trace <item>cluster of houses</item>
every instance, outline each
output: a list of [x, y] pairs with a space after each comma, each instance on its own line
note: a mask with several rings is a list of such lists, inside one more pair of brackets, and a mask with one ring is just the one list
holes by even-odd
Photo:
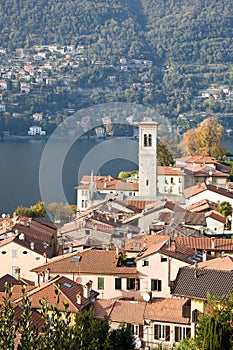
[[[196, 327], [205, 308], [208, 293], [221, 297], [233, 291], [233, 238], [228, 238], [231, 231], [226, 230], [226, 218], [218, 212], [219, 203], [227, 202], [232, 206], [233, 193], [228, 180], [230, 169], [211, 157], [190, 157], [178, 159], [173, 167], [157, 167], [155, 144], [157, 137], [157, 123], [145, 122], [139, 126], [139, 176], [124, 181], [108, 176], [84, 176], [77, 189], [78, 194], [76, 219], [58, 228], [52, 223], [22, 216], [12, 217], [7, 216], [0, 219], [0, 254], [2, 263], [0, 267], [0, 301], [4, 296], [4, 285], [6, 281], [12, 284], [12, 302], [15, 308], [15, 314], [19, 316], [22, 311], [22, 286], [25, 285], [33, 310], [33, 319], [37, 328], [41, 329], [40, 300], [46, 298], [52, 306], [55, 302], [54, 294], [58, 284], [60, 292], [59, 310], [64, 311], [63, 301], [68, 302], [70, 311], [74, 314], [92, 307], [97, 318], [108, 317], [113, 328], [118, 326], [123, 322], [131, 325], [137, 348], [149, 350], [159, 344], [167, 348], [187, 337], [195, 337]], [[164, 191], [172, 186], [178, 190]], [[154, 163], [147, 163], [155, 156]]]
[[[23, 134], [33, 137], [46, 135], [45, 124], [51, 120], [56, 122], [57, 118], [61, 119], [74, 113], [78, 108], [77, 103], [70, 103], [56, 110], [56, 106], [49, 113], [44, 110], [39, 110], [34, 114], [29, 112], [28, 106], [24, 106], [25, 94], [35, 96], [41, 96], [41, 91], [57, 94], [58, 91], [67, 93], [76, 92], [84, 97], [97, 92], [113, 93], [117, 95], [122, 95], [124, 90], [130, 86], [136, 87], [141, 90], [150, 90], [153, 85], [149, 78], [147, 73], [153, 64], [152, 61], [145, 59], [134, 59], [128, 60], [124, 58], [120, 58], [118, 63], [114, 66], [108, 62], [101, 60], [93, 60], [89, 57], [88, 48], [81, 44], [79, 45], [68, 45], [64, 46], [52, 45], [47, 45], [35, 47], [28, 49], [16, 49], [15, 53], [0, 48], [0, 57], [2, 57], [0, 68], [0, 114], [17, 118], [28, 118], [31, 123], [29, 129]], [[103, 70], [107, 69], [113, 73], [107, 75], [102, 87], [79, 86], [78, 74], [82, 74], [86, 67], [98, 67]], [[136, 84], [132, 75], [127, 71], [134, 71], [137, 78], [141, 82]], [[96, 133], [102, 133], [102, 129], [98, 129]], [[15, 93], [18, 97], [17, 102], [15, 100]], [[140, 77], [144, 71], [144, 78]]]

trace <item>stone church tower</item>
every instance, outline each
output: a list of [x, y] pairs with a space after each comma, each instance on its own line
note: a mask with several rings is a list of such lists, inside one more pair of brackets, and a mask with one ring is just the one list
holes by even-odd
[[158, 127], [158, 123], [151, 121], [146, 121], [139, 124], [139, 196], [146, 197], [153, 197], [157, 196], [157, 143]]

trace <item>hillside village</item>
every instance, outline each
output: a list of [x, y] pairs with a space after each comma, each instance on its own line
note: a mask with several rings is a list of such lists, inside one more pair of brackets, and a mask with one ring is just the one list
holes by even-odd
[[[156, 155], [157, 149], [156, 145], [158, 124], [152, 121], [145, 121], [139, 125], [139, 175], [124, 181], [110, 176], [96, 176], [92, 173], [83, 177], [77, 188], [77, 214], [74, 220], [60, 227], [50, 222], [20, 215], [12, 217], [7, 216], [0, 219], [0, 251], [2, 262], [0, 269], [0, 299], [4, 298], [4, 286], [6, 282], [13, 284], [11, 299], [16, 310], [22, 303], [22, 286], [25, 286], [35, 314], [40, 310], [40, 298], [47, 298], [51, 305], [55, 304], [54, 291], [58, 284], [61, 295], [59, 307], [63, 310], [62, 301], [68, 302], [70, 311], [75, 314], [92, 307], [96, 316], [100, 318], [108, 317], [112, 328], [119, 326], [123, 322], [130, 324], [136, 340], [137, 348], [150, 350], [160, 343], [167, 349], [185, 338], [195, 337], [197, 324], [204, 311], [208, 293], [215, 296], [222, 297], [233, 291], [233, 243], [231, 226], [233, 199], [232, 184], [228, 181], [230, 168], [211, 157], [192, 156], [178, 159], [172, 167], [157, 166]], [[231, 213], [224, 216], [218, 211], [222, 202], [229, 202]], [[39, 327], [41, 319], [36, 317], [35, 324]]]
[[[143, 103], [144, 106], [150, 106], [153, 95], [157, 96], [158, 82], [156, 76], [165, 77], [172, 69], [168, 67], [162, 67], [159, 71], [152, 60], [148, 58], [128, 58], [122, 57], [113, 63], [102, 58], [92, 59], [86, 46], [82, 44], [74, 45], [53, 45], [34, 46], [29, 49], [18, 48], [12, 52], [5, 48], [0, 48], [1, 67], [0, 76], [0, 128], [1, 138], [6, 139], [17, 137], [38, 138], [44, 138], [52, 133], [57, 125], [82, 108], [101, 103], [118, 101]], [[226, 85], [211, 85], [204, 90], [199, 89], [193, 98], [200, 104], [211, 103], [220, 103], [228, 105], [232, 100], [232, 90]], [[195, 119], [192, 111], [177, 114], [176, 122], [179, 130], [183, 132], [208, 116], [207, 112], [195, 111]], [[223, 118], [222, 122], [228, 135], [232, 135], [232, 127], [230, 119]], [[105, 126], [104, 135], [111, 135]], [[135, 121], [129, 119], [127, 123], [133, 125]], [[94, 136], [99, 138], [98, 129]], [[122, 131], [114, 134], [122, 136]], [[230, 112], [225, 116], [233, 116]], [[213, 110], [211, 115], [216, 115]], [[132, 130], [129, 135], [133, 136]]]

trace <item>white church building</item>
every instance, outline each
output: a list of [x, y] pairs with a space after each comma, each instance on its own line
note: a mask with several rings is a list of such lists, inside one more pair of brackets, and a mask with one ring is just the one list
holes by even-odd
[[115, 178], [110, 175], [106, 176], [95, 176], [93, 174], [83, 176], [78, 187], [76, 187], [77, 193], [77, 211], [82, 212], [91, 206], [94, 202], [103, 200], [107, 197], [111, 197], [121, 199], [132, 199], [135, 197], [146, 200], [158, 200], [162, 198], [171, 198], [175, 200], [183, 195], [185, 173], [178, 169], [174, 169], [173, 167], [159, 166], [158, 167], [157, 162], [158, 123], [153, 121], [145, 121], [139, 124], [139, 171], [138, 182], [135, 182], [135, 179], [120, 180]]

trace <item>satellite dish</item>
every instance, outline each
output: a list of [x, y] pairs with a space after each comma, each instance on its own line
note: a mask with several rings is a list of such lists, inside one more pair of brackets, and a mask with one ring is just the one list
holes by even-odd
[[149, 293], [144, 293], [143, 298], [144, 301], [149, 302], [151, 297]]
[[77, 283], [81, 284], [82, 282], [82, 278], [81, 277], [77, 277], [76, 280]]

